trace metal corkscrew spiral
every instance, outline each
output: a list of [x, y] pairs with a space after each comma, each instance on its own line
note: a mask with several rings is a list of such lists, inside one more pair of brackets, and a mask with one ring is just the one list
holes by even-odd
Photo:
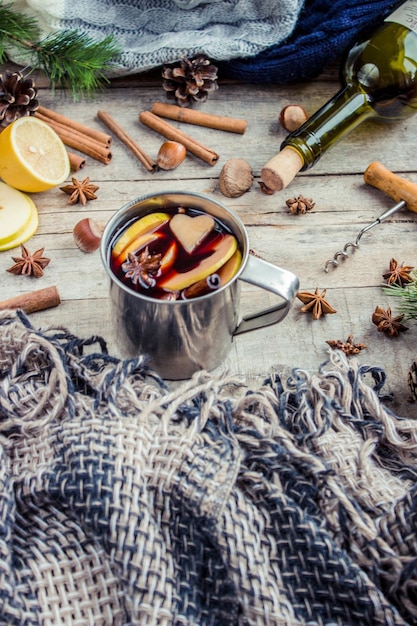
[[341, 261], [345, 260], [349, 255], [348, 251], [358, 249], [360, 240], [364, 234], [387, 219], [400, 210], [405, 207], [412, 211], [417, 213], [417, 184], [407, 180], [395, 174], [386, 168], [380, 162], [374, 162], [369, 165], [364, 174], [364, 178], [365, 182], [385, 192], [397, 202], [397, 204], [385, 211], [374, 221], [363, 228], [358, 234], [355, 241], [346, 243], [342, 250], [335, 253], [334, 257], [326, 262], [324, 268], [327, 273], [331, 266], [337, 267]]
[[407, 205], [403, 200], [398, 203], [383, 213], [373, 222], [364, 227], [358, 234], [355, 241], [346, 243], [342, 250], [336, 252], [333, 258], [328, 260], [325, 265], [325, 272], [329, 271], [330, 266], [338, 266], [340, 263], [339, 259], [344, 260], [349, 256], [348, 251], [351, 247], [354, 250], [359, 248], [359, 243], [364, 233], [370, 230], [384, 221]]

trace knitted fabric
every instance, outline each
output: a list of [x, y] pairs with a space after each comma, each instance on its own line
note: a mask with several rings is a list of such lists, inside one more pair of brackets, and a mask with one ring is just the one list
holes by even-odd
[[142, 71], [177, 60], [183, 55], [191, 57], [203, 51], [211, 58], [224, 60], [256, 54], [267, 47], [283, 40], [292, 32], [302, 5], [302, 0], [203, 0], [63, 0], [17, 0], [16, 7], [37, 17], [45, 32], [61, 29], [69, 29], [87, 33], [98, 40], [113, 33], [123, 50], [117, 61], [121, 72]]
[[399, 4], [398, 0], [326, 0], [209, 0], [77, 0], [15, 0], [14, 7], [37, 18], [45, 34], [66, 28], [84, 32], [97, 39], [113, 33], [124, 50], [118, 59], [118, 73], [139, 72], [177, 61], [183, 55], [191, 57], [204, 52], [211, 60], [218, 61], [221, 71], [218, 76], [238, 79], [244, 82], [264, 83], [271, 82], [282, 83], [308, 79], [315, 76], [330, 62], [338, 58], [356, 39], [359, 33], [379, 22]]
[[27, 626], [128, 626], [165, 625], [202, 626], [401, 625], [417, 623], [416, 579], [417, 545], [417, 511], [416, 490], [417, 422], [391, 414], [381, 394], [385, 375], [380, 369], [363, 366], [336, 351], [317, 374], [296, 369], [286, 383], [274, 375], [258, 391], [242, 388], [231, 394], [238, 381], [201, 372], [171, 392], [141, 358], [123, 361], [108, 356], [101, 338], [79, 339], [60, 328], [34, 329], [22, 312], [0, 312], [0, 624]]
[[396, 0], [364, 0], [360, 3], [355, 0], [312, 0], [306, 2], [304, 10], [300, 14], [295, 30], [285, 42], [277, 43], [254, 57], [234, 60], [227, 64], [220, 64], [221, 74], [244, 82], [259, 83], [287, 83], [311, 79], [319, 74], [329, 63], [340, 60], [341, 56], [357, 41], [360, 36], [365, 35], [374, 28], [401, 3]]

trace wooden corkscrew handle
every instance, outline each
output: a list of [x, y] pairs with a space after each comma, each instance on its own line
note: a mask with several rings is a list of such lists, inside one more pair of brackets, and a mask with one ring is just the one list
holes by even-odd
[[364, 179], [366, 183], [384, 192], [397, 202], [404, 201], [408, 209], [417, 213], [417, 184], [407, 180], [389, 170], [379, 162], [375, 161], [368, 166], [364, 174]]

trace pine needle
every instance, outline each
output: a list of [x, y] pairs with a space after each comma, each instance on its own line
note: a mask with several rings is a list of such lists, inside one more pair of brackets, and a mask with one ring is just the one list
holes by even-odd
[[405, 318], [410, 320], [412, 319], [417, 320], [417, 272], [415, 271], [410, 274], [412, 281], [403, 287], [398, 285], [391, 285], [385, 288], [384, 289], [385, 293], [397, 297], [398, 301], [398, 305], [397, 306], [398, 312], [404, 314]]
[[28, 42], [39, 39], [40, 34], [36, 20], [16, 11], [12, 9], [12, 4], [4, 4], [0, 1], [0, 63], [8, 61], [7, 48], [11, 46], [16, 46], [20, 48], [27, 48]]
[[91, 37], [86, 34], [72, 31], [64, 31], [50, 35], [41, 41], [35, 48], [39, 67], [43, 69], [49, 78], [53, 89], [57, 86], [68, 88], [72, 90], [74, 97], [79, 93], [89, 95], [96, 90], [103, 87], [108, 81], [105, 73], [113, 67], [115, 56], [119, 53], [119, 48], [112, 36], [107, 37], [99, 42], [94, 41]]
[[37, 69], [42, 70], [50, 81], [52, 91], [58, 86], [71, 90], [75, 100], [80, 95], [90, 96], [93, 92], [103, 87], [109, 81], [106, 75], [115, 65], [115, 59], [121, 50], [114, 36], [109, 36], [100, 41], [96, 41], [87, 34], [69, 30], [60, 31], [41, 39], [37, 21], [13, 10], [12, 4], [4, 4], [0, 1], [0, 64], [9, 60], [8, 49], [18, 48], [20, 53], [28, 59], [27, 65], [33, 70]]

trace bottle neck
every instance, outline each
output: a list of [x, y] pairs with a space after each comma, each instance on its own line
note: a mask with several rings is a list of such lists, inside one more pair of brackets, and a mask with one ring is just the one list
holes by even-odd
[[312, 167], [318, 160], [322, 154], [365, 120], [375, 115], [367, 94], [356, 90], [354, 92], [351, 87], [347, 86], [342, 89], [299, 128], [288, 136], [281, 145], [281, 149], [288, 146], [298, 152], [304, 163], [302, 170]]

